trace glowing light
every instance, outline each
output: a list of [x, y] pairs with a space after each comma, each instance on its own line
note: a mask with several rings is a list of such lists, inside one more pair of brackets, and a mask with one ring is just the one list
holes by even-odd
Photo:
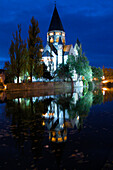
[[54, 32], [49, 33], [50, 36], [53, 36], [54, 34]]
[[109, 81], [108, 80], [104, 80], [104, 81], [101, 82], [103, 83], [108, 83]]
[[54, 41], [54, 40], [51, 36], [50, 43], [53, 43]]
[[66, 137], [65, 135], [64, 140], [67, 140], [67, 136]]
[[28, 79], [29, 80], [32, 78], [29, 76]]
[[54, 137], [52, 137], [52, 142], [56, 142], [56, 138]]
[[40, 52], [43, 52], [44, 50], [45, 49], [40, 49]]
[[105, 88], [102, 88], [103, 91], [106, 91], [110, 89], [103, 87]]
[[105, 95], [105, 91], [103, 91], [103, 95]]
[[46, 117], [47, 115], [47, 113], [42, 114], [43, 117]]
[[105, 80], [105, 76], [104, 77], [103, 75], [102, 80]]
[[4, 85], [4, 89], [6, 90], [7, 89], [7, 85]]
[[63, 37], [62, 42], [65, 43], [65, 38], [64, 39]]
[[58, 139], [58, 142], [62, 142], [63, 140], [60, 136]]
[[59, 32], [54, 33], [57, 35], [61, 35], [61, 33]]
[[62, 36], [65, 36], [65, 33], [62, 33]]
[[52, 135], [55, 136], [55, 132], [52, 132]]
[[49, 113], [49, 116], [54, 116], [54, 113]]
[[56, 41], [58, 44], [59, 40], [59, 37], [57, 37]]
[[45, 126], [45, 122], [43, 120], [42, 125]]
[[79, 120], [79, 116], [77, 116], [77, 120]]

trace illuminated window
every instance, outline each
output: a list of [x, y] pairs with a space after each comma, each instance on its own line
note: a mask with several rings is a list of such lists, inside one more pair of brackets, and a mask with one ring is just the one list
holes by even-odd
[[59, 37], [57, 37], [56, 40], [57, 44], [59, 41]]
[[53, 36], [54, 34], [54, 32], [49, 33], [50, 36]]
[[55, 42], [54, 41], [53, 37], [51, 37], [50, 42], [51, 43]]
[[62, 42], [65, 43], [65, 39], [63, 37]]
[[62, 33], [62, 36], [65, 36], [65, 33]]
[[61, 35], [61, 33], [59, 32], [54, 33], [57, 35]]

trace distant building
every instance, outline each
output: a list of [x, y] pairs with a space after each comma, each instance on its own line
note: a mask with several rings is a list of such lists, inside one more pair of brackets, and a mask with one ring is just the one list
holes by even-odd
[[0, 83], [4, 83], [5, 79], [5, 70], [4, 69], [0, 69]]
[[[50, 24], [47, 34], [47, 43], [42, 54], [42, 60], [47, 66], [48, 71], [50, 71], [51, 75], [52, 75], [59, 65], [59, 64], [63, 63], [66, 64], [68, 57], [68, 55], [74, 55], [75, 57], [75, 61], [78, 54], [78, 49], [79, 49], [81, 45], [78, 39], [77, 40], [74, 47], [73, 46], [72, 44], [68, 45], [66, 45], [66, 35], [61, 21], [57, 10], [56, 6], [55, 6], [52, 18]], [[77, 75], [75, 75], [74, 79], [77, 80]], [[76, 71], [74, 71], [74, 74], [76, 74]]]

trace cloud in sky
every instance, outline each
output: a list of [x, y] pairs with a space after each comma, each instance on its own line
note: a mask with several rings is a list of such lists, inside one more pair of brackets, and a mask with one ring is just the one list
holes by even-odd
[[[82, 0], [84, 1], [76, 0], [70, 0], [72, 1], [66, 0], [57, 0], [57, 8], [65, 30], [66, 32], [66, 36], [67, 44], [74, 44], [78, 36], [83, 46], [83, 50], [88, 58], [93, 65], [93, 62], [100, 66], [102, 65], [101, 61], [105, 63], [108, 62], [107, 67], [109, 64], [108, 59], [113, 62], [112, 53], [113, 55], [113, 49], [112, 44], [113, 34], [112, 27], [113, 29], [113, 24], [112, 20], [113, 16], [113, 0]], [[21, 24], [22, 30], [22, 35], [23, 39], [27, 39], [28, 34], [28, 30], [31, 18], [33, 15], [37, 19], [39, 23], [39, 27], [41, 31], [41, 36], [43, 40], [44, 46], [46, 43], [46, 34], [48, 30], [53, 11], [54, 7], [54, 0], [45, 1], [47, 0], [37, 0], [39, 1], [33, 0], [2, 0], [0, 7], [0, 36], [2, 41], [0, 43], [0, 60], [5, 60], [9, 59], [8, 51], [10, 46], [10, 44], [12, 37], [12, 33], [17, 31], [17, 24]]]

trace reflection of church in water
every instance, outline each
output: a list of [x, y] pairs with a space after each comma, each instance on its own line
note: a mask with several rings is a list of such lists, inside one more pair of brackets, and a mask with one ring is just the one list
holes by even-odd
[[[72, 94], [63, 94], [59, 96], [56, 96], [53, 101], [52, 100], [49, 106], [48, 105], [48, 110], [47, 112], [42, 114], [43, 119], [44, 117], [42, 124], [44, 126], [46, 126], [49, 131], [49, 140], [53, 142], [58, 142], [56, 143], [65, 142], [67, 139], [67, 128], [74, 128], [75, 124], [78, 130], [79, 129], [80, 129], [81, 124], [80, 121], [80, 117], [77, 113], [73, 113], [75, 114], [75, 116], [74, 118], [70, 118], [68, 107], [67, 105], [66, 107], [66, 100], [71, 101], [69, 100], [73, 99], [72, 104], [75, 105], [79, 99], [83, 94], [83, 88], [79, 88], [77, 92]], [[67, 104], [68, 106], [68, 101]]]

